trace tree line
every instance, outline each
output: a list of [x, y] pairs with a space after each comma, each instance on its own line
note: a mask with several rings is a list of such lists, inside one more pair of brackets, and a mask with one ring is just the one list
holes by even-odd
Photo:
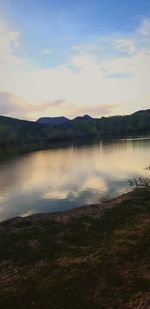
[[48, 125], [42, 124], [35, 122], [13, 119], [8, 117], [0, 116], [0, 146], [13, 144], [17, 145], [30, 144], [35, 144], [44, 143], [48, 144], [55, 141], [67, 141], [75, 139], [84, 138], [88, 138], [92, 137], [97, 138], [114, 138], [123, 137], [128, 135], [149, 134], [150, 132], [150, 110], [140, 111], [128, 116], [121, 116], [103, 117], [99, 119], [90, 118], [88, 119], [77, 118], [62, 125]]

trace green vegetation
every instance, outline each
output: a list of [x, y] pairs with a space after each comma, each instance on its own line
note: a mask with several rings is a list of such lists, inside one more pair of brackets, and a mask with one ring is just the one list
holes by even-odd
[[32, 144], [37, 145], [35, 144], [41, 145], [50, 144], [55, 141], [74, 140], [74, 139], [87, 138], [91, 137], [94, 138], [114, 138], [121, 137], [129, 135], [146, 134], [150, 134], [150, 109], [145, 111], [140, 111], [131, 115], [125, 116], [103, 117], [99, 119], [95, 119], [88, 117], [78, 117], [61, 125], [48, 125], [37, 122], [32, 122], [14, 119], [6, 117], [0, 116], [0, 146], [17, 145], [21, 145], [21, 147]]
[[33, 216], [29, 217], [12, 219], [1, 223], [0, 228], [0, 246], [1, 250], [0, 259], [0, 309], [38, 308], [45, 309], [49, 308], [54, 309], [103, 309], [148, 308], [149, 296], [149, 277], [148, 268], [150, 257], [149, 253], [150, 205], [150, 191], [148, 187], [147, 189], [138, 189], [113, 201], [108, 202], [102, 205], [89, 206], [66, 212], [50, 215], [46, 214]]

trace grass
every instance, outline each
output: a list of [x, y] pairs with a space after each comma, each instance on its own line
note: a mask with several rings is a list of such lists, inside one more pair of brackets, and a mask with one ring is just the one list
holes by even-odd
[[84, 212], [79, 215], [71, 216], [66, 220], [63, 220], [63, 216], [58, 220], [57, 216], [45, 215], [14, 219], [3, 222], [0, 226], [0, 308], [22, 309], [26, 308], [57, 309], [106, 309], [143, 308], [137, 306], [146, 306], [150, 300], [149, 295], [149, 274], [148, 269], [150, 257], [149, 253], [150, 205], [150, 190], [136, 190], [127, 198], [114, 206], [99, 213], [99, 208], [95, 208], [96, 215], [89, 215]]

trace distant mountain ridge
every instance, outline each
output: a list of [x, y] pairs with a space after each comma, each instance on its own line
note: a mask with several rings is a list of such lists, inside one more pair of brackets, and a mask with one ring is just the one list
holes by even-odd
[[61, 117], [44, 117], [40, 118], [35, 122], [43, 124], [56, 125], [61, 125], [70, 121], [71, 120], [63, 116], [59, 116]]
[[93, 118], [87, 114], [86, 114], [82, 116], [77, 116], [77, 117], [73, 119], [73, 121], [80, 120], [82, 121], [83, 119], [83, 121], [93, 119], [95, 118]]
[[63, 116], [55, 117], [43, 117], [39, 118], [36, 122], [38, 123], [50, 125], [62, 125], [67, 123], [71, 121], [78, 120], [86, 120], [93, 119], [92, 117], [86, 114], [87, 115], [82, 116], [78, 116], [72, 120], [70, 120], [70, 119]]
[[42, 118], [37, 121], [33, 122], [34, 121], [20, 120], [4, 116], [0, 116], [0, 145], [1, 147], [9, 145], [19, 145], [21, 148], [25, 145], [40, 145], [49, 145], [58, 141], [64, 141], [77, 140], [81, 138], [87, 139], [88, 138], [97, 138], [102, 139], [109, 138], [120, 138], [131, 135], [134, 136], [139, 135], [150, 134], [150, 109], [138, 111], [130, 115], [120, 116], [103, 117], [99, 118], [93, 118], [88, 115], [80, 116], [72, 120], [65, 117], [46, 117]]

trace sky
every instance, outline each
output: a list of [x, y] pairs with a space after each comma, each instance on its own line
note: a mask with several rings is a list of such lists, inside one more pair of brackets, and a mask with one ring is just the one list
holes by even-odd
[[150, 0], [42, 0], [0, 0], [0, 115], [30, 120], [34, 120], [44, 116], [66, 116], [72, 119], [78, 115], [89, 114], [94, 117], [129, 114], [141, 109], [150, 109]]

